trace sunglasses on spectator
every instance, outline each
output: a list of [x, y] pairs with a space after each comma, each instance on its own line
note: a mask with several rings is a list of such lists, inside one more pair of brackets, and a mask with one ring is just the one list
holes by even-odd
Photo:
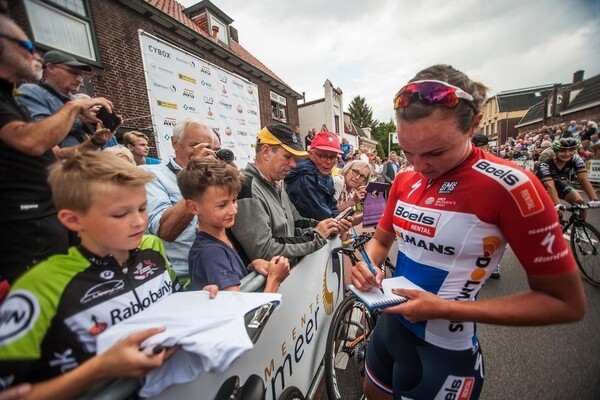
[[359, 178], [363, 181], [365, 181], [369, 178], [364, 174], [362, 174], [358, 169], [354, 169], [354, 168], [350, 170], [356, 178], [357, 177], [361, 177]]
[[34, 44], [30, 41], [26, 40], [22, 40], [2, 33], [0, 33], [0, 37], [4, 38], [6, 39], [17, 43], [22, 47], [27, 50], [30, 54], [34, 54], [36, 49]]
[[313, 154], [317, 156], [320, 160], [324, 162], [331, 161], [336, 161], [337, 159], [337, 154], [329, 154], [321, 153], [314, 151], [313, 150]]
[[81, 70], [77, 70], [69, 68], [54, 64], [55, 68], [57, 68], [61, 69], [65, 71], [69, 74], [74, 77], [84, 76], [84, 72]]
[[429, 105], [442, 105], [448, 108], [456, 108], [462, 99], [477, 114], [477, 109], [473, 101], [474, 99], [472, 95], [457, 87], [442, 81], [432, 80], [418, 80], [410, 83], [403, 87], [396, 95], [394, 99], [394, 109], [403, 108], [407, 108], [416, 94], [422, 104]]

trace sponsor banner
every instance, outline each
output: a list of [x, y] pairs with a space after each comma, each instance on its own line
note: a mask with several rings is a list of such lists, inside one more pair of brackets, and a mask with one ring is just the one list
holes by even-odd
[[589, 160], [589, 165], [588, 172], [589, 180], [597, 184], [600, 184], [600, 160], [596, 159], [591, 159], [593, 160]]
[[[196, 118], [210, 125], [221, 138], [223, 148], [228, 148], [234, 151], [236, 165], [241, 168], [254, 159], [254, 150], [252, 146], [256, 140], [256, 135], [260, 128], [258, 89], [256, 85], [244, 79], [157, 38], [143, 31], [139, 31], [141, 49], [152, 119], [155, 129], [157, 149], [159, 157], [164, 160], [174, 155], [171, 143], [172, 129], [176, 123], [186, 118]], [[229, 132], [228, 137], [224, 136], [224, 132]]]
[[279, 291], [282, 295], [281, 307], [270, 317], [253, 349], [244, 354], [227, 370], [221, 373], [206, 373], [191, 383], [172, 386], [154, 399], [192, 398], [213, 399], [221, 386], [229, 377], [237, 376], [242, 384], [252, 374], [259, 375], [265, 382], [265, 400], [276, 400], [287, 387], [294, 386], [298, 388], [306, 395], [324, 355], [327, 335], [333, 311], [343, 297], [344, 287], [340, 264], [332, 261], [332, 249], [340, 245], [339, 239], [335, 239], [318, 251], [306, 257], [292, 269], [290, 274], [280, 286]]

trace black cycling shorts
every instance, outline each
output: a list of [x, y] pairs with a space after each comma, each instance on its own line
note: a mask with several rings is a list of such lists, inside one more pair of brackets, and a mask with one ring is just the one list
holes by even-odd
[[564, 199], [568, 194], [575, 190], [567, 181], [560, 180], [556, 179], [558, 180], [554, 180], [554, 184], [560, 199]]
[[448, 350], [430, 344], [417, 337], [395, 316], [385, 313], [379, 320], [369, 342], [365, 366], [367, 375], [372, 384], [399, 400], [404, 398], [419, 399], [450, 398], [463, 400], [479, 398], [484, 378], [483, 359], [479, 346], [463, 351]]

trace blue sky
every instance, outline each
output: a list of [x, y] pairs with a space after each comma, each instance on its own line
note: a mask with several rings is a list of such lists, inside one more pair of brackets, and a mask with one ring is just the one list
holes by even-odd
[[[571, 82], [574, 71], [585, 70], [585, 79], [600, 73], [600, 0], [506, 0], [502, 1], [464, 0], [447, 1], [439, 0], [372, 0], [367, 2], [363, 0], [210, 0], [234, 20], [233, 25], [239, 32], [240, 44], [265, 64], [297, 92], [305, 92], [307, 101], [323, 98], [323, 84], [327, 78], [343, 91], [345, 110], [354, 96], [362, 95], [373, 109], [375, 118], [386, 122], [393, 116], [392, 99], [397, 90], [420, 70], [436, 63], [450, 64], [488, 86], [491, 93], [539, 85]], [[196, 4], [197, 0], [178, 0], [186, 7]]]

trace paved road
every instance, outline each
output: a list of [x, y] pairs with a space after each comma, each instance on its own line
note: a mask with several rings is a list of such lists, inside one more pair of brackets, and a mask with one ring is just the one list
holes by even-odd
[[[572, 324], [544, 327], [518, 328], [479, 324], [479, 334], [484, 356], [486, 377], [481, 399], [485, 400], [506, 399], [600, 399], [600, 289], [585, 283], [588, 305], [588, 312], [582, 321]], [[501, 280], [489, 280], [480, 293], [480, 299], [509, 294], [526, 288], [525, 276], [520, 265], [512, 252], [508, 250], [501, 264]]]
[[[600, 288], [596, 288], [584, 281], [588, 304], [587, 314], [582, 321], [572, 324], [545, 327], [525, 328], [504, 327], [483, 324], [479, 324], [479, 335], [484, 355], [486, 378], [481, 400], [508, 399], [600, 399]], [[479, 294], [480, 299], [509, 294], [526, 288], [525, 276], [519, 263], [509, 248], [501, 263], [501, 280], [489, 280]], [[600, 227], [600, 210], [592, 210], [588, 215], [588, 221], [596, 227]]]

